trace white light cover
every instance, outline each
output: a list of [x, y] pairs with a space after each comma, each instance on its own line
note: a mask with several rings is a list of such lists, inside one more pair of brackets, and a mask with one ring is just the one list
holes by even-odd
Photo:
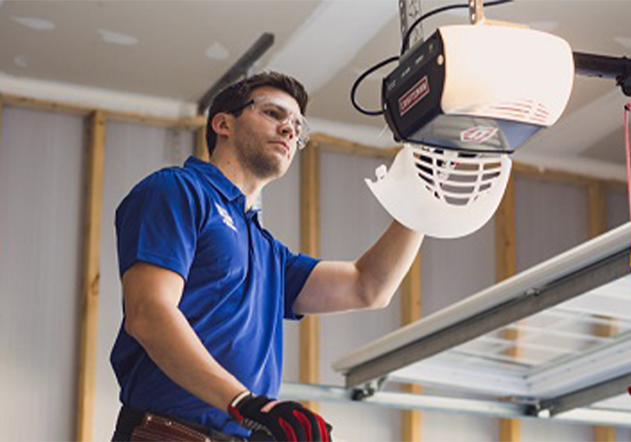
[[439, 238], [454, 238], [464, 236], [474, 232], [480, 228], [492, 217], [500, 202], [507, 184], [512, 164], [507, 155], [489, 155], [477, 154], [473, 156], [453, 151], [445, 151], [419, 146], [407, 144], [397, 155], [389, 170], [383, 165], [376, 170], [377, 180], [373, 182], [367, 179], [367, 185], [385, 209], [399, 222], [409, 228], [426, 235]]
[[481, 25], [443, 26], [439, 31], [444, 41], [445, 61], [445, 84], [440, 106], [446, 115], [468, 115], [512, 120], [549, 127], [557, 121], [569, 100], [574, 78], [574, 63], [571, 49], [567, 42], [557, 36], [536, 30], [514, 27]]

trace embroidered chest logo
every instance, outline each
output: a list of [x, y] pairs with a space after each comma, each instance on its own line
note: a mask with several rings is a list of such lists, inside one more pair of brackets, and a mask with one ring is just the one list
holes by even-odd
[[219, 213], [222, 218], [223, 223], [236, 232], [237, 232], [237, 230], [234, 221], [228, 212], [225, 208], [216, 203], [215, 204], [215, 205]]

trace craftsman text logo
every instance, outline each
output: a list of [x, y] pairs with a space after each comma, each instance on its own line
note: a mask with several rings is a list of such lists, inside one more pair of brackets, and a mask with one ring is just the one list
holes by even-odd
[[429, 92], [429, 87], [428, 78], [429, 77], [425, 76], [403, 95], [399, 100], [400, 115], [402, 116], [410, 110], [414, 106], [424, 98]]
[[230, 228], [236, 232], [237, 230], [234, 222], [232, 218], [229, 214], [227, 210], [223, 207], [216, 203], [215, 204], [215, 205], [225, 225], [226, 225]]
[[483, 143], [491, 138], [496, 135], [499, 129], [495, 128], [482, 126], [476, 126], [463, 131], [460, 134], [460, 138], [462, 142], [469, 143]]

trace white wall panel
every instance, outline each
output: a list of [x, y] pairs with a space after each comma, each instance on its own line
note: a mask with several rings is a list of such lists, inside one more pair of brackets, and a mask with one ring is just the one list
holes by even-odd
[[522, 432], [522, 440], [526, 442], [587, 442], [594, 441], [594, 432], [593, 427], [585, 425], [575, 424], [564, 424], [551, 421], [544, 421], [528, 419], [524, 419], [521, 426]]
[[515, 177], [515, 197], [517, 272], [522, 271], [534, 265], [552, 257], [587, 240], [588, 222], [587, 194], [585, 188], [573, 185], [550, 182], [542, 182]]
[[345, 442], [392, 442], [401, 440], [400, 431], [400, 411], [387, 408], [381, 408], [359, 404], [321, 403], [320, 412], [333, 427], [334, 442], [339, 440]]
[[[296, 155], [293, 163], [283, 178], [272, 183], [264, 189], [262, 199], [263, 209], [261, 213], [264, 227], [268, 230], [280, 241], [296, 254], [300, 251], [300, 158]], [[283, 348], [284, 353], [283, 368], [283, 380], [297, 382], [299, 378], [299, 321], [284, 321], [283, 328], [284, 339]]]
[[[374, 169], [384, 162], [381, 160], [323, 151], [321, 158], [321, 244], [322, 258], [330, 260], [354, 260], [360, 257], [379, 237], [389, 225], [391, 218], [374, 197], [364, 182], [365, 178], [374, 176]], [[348, 352], [400, 327], [399, 312], [400, 304], [398, 293], [388, 308], [383, 310], [356, 312], [339, 315], [327, 315], [322, 317], [320, 334], [321, 372], [321, 383], [342, 385], [344, 378], [332, 370], [331, 363]]]
[[272, 233], [274, 237], [284, 244], [295, 253], [299, 253], [300, 242], [300, 158], [296, 156], [291, 166], [288, 170], [284, 177], [271, 183], [265, 187], [262, 197], [263, 209], [261, 213], [261, 217], [264, 227]]
[[79, 117], [51, 114], [4, 107], [0, 148], [0, 379], [0, 439], [10, 441], [48, 441], [71, 440], [74, 434], [78, 348], [79, 311], [83, 216], [82, 205], [84, 146], [83, 120]]
[[447, 413], [424, 412], [422, 416], [421, 439], [424, 442], [486, 442], [499, 440], [499, 421], [496, 419], [471, 415]]
[[[386, 229], [391, 219], [366, 186], [363, 179], [374, 177], [374, 171], [384, 160], [367, 158], [323, 151], [321, 158], [321, 249], [323, 258], [331, 260], [356, 260], [373, 244]], [[342, 385], [344, 378], [331, 369], [332, 362], [348, 352], [398, 328], [400, 324], [400, 294], [396, 294], [388, 309], [322, 316], [320, 335], [320, 383]], [[387, 409], [374, 409], [367, 407], [342, 406], [338, 404], [322, 404], [322, 413], [333, 422], [337, 432], [346, 441], [391, 441], [400, 439], [400, 412]]]
[[607, 207], [607, 221], [608, 229], [612, 229], [629, 221], [630, 216], [629, 207], [629, 197], [626, 191], [620, 190], [611, 190], [608, 192]]
[[477, 232], [463, 238], [455, 239], [444, 239], [426, 238], [422, 247], [422, 312], [425, 317], [449, 306], [495, 283], [495, 222], [493, 218]]
[[[426, 238], [421, 250], [422, 260], [421, 272], [422, 300], [422, 312], [425, 317], [456, 303], [495, 283], [495, 223], [493, 218], [476, 233], [457, 239], [446, 239]], [[498, 420], [487, 418], [457, 414], [424, 412], [421, 419], [421, 439], [428, 442], [449, 441], [472, 441], [470, 442], [496, 440], [498, 432]]]
[[627, 428], [616, 428], [616, 442], [630, 442], [631, 440], [631, 431]]
[[156, 170], [173, 165], [181, 165], [192, 152], [193, 138], [191, 132], [170, 130], [163, 128], [123, 123], [107, 122], [103, 206], [103, 216], [101, 230], [101, 280], [98, 327], [97, 371], [94, 441], [110, 440], [114, 427], [115, 421], [120, 405], [118, 398], [119, 388], [109, 361], [109, 355], [120, 326], [122, 318], [122, 295], [118, 269], [114, 220], [116, 207], [136, 183]]

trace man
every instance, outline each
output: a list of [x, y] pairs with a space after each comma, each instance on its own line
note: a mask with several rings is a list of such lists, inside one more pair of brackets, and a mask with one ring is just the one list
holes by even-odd
[[[378, 241], [356, 262], [329, 262], [291, 253], [259, 225], [253, 203], [266, 184], [285, 175], [298, 149], [306, 146], [307, 124], [304, 115], [308, 98], [303, 86], [293, 78], [275, 72], [258, 74], [225, 88], [215, 99], [208, 116], [207, 135], [210, 163], [190, 157], [182, 168], [168, 168], [155, 173], [136, 186], [118, 207], [116, 220], [120, 271], [123, 283], [125, 318], [112, 353], [112, 363], [121, 387], [122, 407], [114, 440], [129, 440], [133, 430], [135, 440], [149, 440], [153, 437], [187, 440], [188, 431], [210, 435], [210, 439], [271, 437], [275, 440], [330, 441], [330, 426], [317, 414], [294, 402], [280, 402], [276, 399], [281, 381], [282, 357], [282, 319], [300, 319], [303, 315], [386, 307], [417, 254], [422, 237], [394, 221]], [[163, 432], [176, 427], [183, 432], [177, 436]]]

